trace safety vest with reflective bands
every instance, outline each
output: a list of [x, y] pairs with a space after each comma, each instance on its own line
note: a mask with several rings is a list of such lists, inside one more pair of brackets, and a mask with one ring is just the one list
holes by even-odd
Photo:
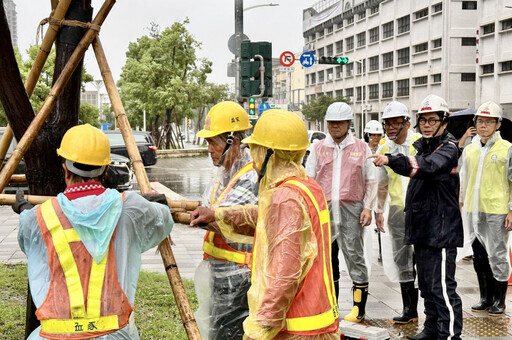
[[302, 335], [313, 335], [337, 332], [339, 325], [339, 314], [332, 275], [331, 252], [331, 235], [329, 211], [325, 197], [321, 188], [316, 181], [309, 177], [307, 179], [289, 178], [278, 187], [287, 187], [299, 192], [306, 202], [314, 233], [317, 243], [318, 253], [309, 271], [300, 285], [297, 293], [286, 315], [284, 332]]
[[[508, 158], [508, 152], [511, 146], [511, 143], [499, 137], [487, 151], [485, 155], [482, 154], [484, 148], [472, 143], [465, 148], [465, 167], [467, 179], [466, 197], [464, 199], [466, 211], [473, 212], [474, 208], [474, 204], [478, 204], [478, 212], [493, 214], [507, 214], [510, 210], [508, 204], [510, 197], [510, 184], [507, 177]], [[475, 198], [475, 194], [479, 196]]]
[[[207, 231], [204, 240], [203, 247], [204, 255], [203, 257], [205, 260], [210, 256], [218, 260], [237, 263], [240, 265], [251, 265], [251, 253], [236, 250], [227, 244], [222, 235], [211, 231]], [[212, 192], [210, 203], [210, 208], [212, 209], [219, 206], [223, 201], [236, 182], [246, 173], [250, 171], [255, 171], [253, 167], [253, 162], [251, 161], [242, 167], [229, 181], [217, 198], [215, 197], [219, 188], [219, 183], [217, 182]]]
[[81, 241], [75, 230], [64, 214], [56, 198], [52, 198], [36, 208], [38, 224], [48, 251], [48, 263], [51, 275], [47, 296], [36, 312], [36, 316], [41, 322], [40, 336], [52, 339], [88, 339], [108, 334], [127, 326], [133, 308], [130, 303], [118, 280], [113, 242], [115, 238], [116, 230], [112, 236], [107, 253], [99, 263], [95, 262]]

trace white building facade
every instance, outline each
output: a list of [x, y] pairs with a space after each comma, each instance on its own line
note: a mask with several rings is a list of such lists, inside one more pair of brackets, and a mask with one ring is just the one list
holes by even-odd
[[9, 27], [9, 28], [11, 35], [12, 44], [15, 48], [16, 47], [18, 46], [17, 35], [18, 37], [17, 26], [17, 17], [16, 6], [13, 0], [4, 0], [3, 3], [5, 13]]
[[315, 96], [326, 95], [334, 97], [340, 96], [349, 97], [356, 115], [354, 125], [357, 134], [361, 136], [365, 123], [372, 119], [379, 119], [384, 108], [391, 100], [402, 101], [412, 112], [416, 112], [422, 99], [429, 94], [436, 94], [446, 99], [452, 111], [475, 106], [476, 76], [475, 63], [476, 49], [477, 1], [443, 0], [350, 0], [340, 1], [326, 0], [304, 10], [303, 23], [304, 49], [313, 52], [317, 58], [324, 56], [334, 56], [349, 57], [347, 65], [328, 65], [318, 64], [306, 69], [305, 91], [307, 103]]

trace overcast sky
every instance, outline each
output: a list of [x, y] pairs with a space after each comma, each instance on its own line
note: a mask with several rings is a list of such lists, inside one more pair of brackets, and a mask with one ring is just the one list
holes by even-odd
[[[125, 55], [129, 42], [134, 42], [138, 37], [148, 34], [147, 28], [152, 21], [163, 27], [170, 26], [173, 22], [182, 21], [187, 17], [191, 20], [187, 27], [190, 33], [203, 45], [197, 56], [207, 58], [213, 62], [213, 70], [208, 80], [215, 83], [233, 83], [235, 78], [228, 78], [226, 67], [233, 57], [227, 46], [228, 39], [234, 32], [234, 0], [118, 0], [103, 25], [100, 36], [115, 82], [119, 79], [122, 67], [125, 63]], [[248, 10], [244, 14], [244, 32], [253, 41], [272, 41], [273, 57], [278, 57], [284, 51], [301, 52], [304, 44], [302, 36], [302, 11], [316, 2], [316, 0], [244, 0], [244, 8], [260, 4], [279, 3], [277, 7], [261, 7]], [[51, 11], [50, 0], [14, 0], [18, 16], [18, 44], [22, 54], [31, 44], [35, 44], [37, 25]], [[101, 78], [91, 46], [85, 57], [86, 70], [97, 79]], [[104, 1], [92, 0], [94, 11], [93, 18]]]

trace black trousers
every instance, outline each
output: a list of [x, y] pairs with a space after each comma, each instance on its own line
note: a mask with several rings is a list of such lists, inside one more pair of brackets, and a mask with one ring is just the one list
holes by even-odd
[[426, 319], [424, 325], [424, 329], [431, 334], [437, 334], [437, 339], [459, 339], [462, 331], [462, 305], [461, 300], [456, 291], [455, 271], [456, 267], [455, 261], [457, 252], [456, 248], [437, 248], [421, 245], [414, 245], [417, 268], [418, 282], [421, 295], [424, 300]]

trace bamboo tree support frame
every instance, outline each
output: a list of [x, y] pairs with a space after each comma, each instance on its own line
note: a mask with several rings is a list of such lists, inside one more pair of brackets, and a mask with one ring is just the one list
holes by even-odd
[[[134, 139], [132, 131], [121, 100], [114, 81], [102, 46], [98, 36], [93, 42], [93, 47], [103, 80], [106, 88], [120, 129], [127, 148], [128, 153], [142, 194], [148, 193], [152, 191], [139, 151]], [[159, 245], [159, 249], [172, 289], [188, 338], [194, 340], [201, 339], [195, 318], [187, 297], [171, 247], [170, 241], [167, 237]], [[173, 213], [174, 220], [181, 220], [186, 223], [189, 221], [188, 214], [184, 213]]]
[[[84, 56], [85, 52], [96, 36], [98, 32], [89, 27], [80, 42], [75, 49], [52, 88], [48, 96], [30, 124], [22, 138], [18, 143], [11, 156], [0, 172], [0, 192], [3, 190], [13, 174], [21, 159], [24, 155], [37, 135], [43, 124], [55, 105], [58, 97], [61, 93], [75, 69]], [[92, 22], [92, 24], [99, 26], [103, 23], [115, 2], [115, 0], [105, 0], [105, 1]]]
[[[51, 49], [60, 28], [59, 25], [51, 24], [46, 32], [29, 74], [25, 83], [25, 87], [28, 97], [30, 98], [36, 85]], [[2, 164], [5, 158], [9, 146], [13, 137], [13, 132], [8, 124], [0, 141], [0, 164]], [[66, 13], [71, 2], [71, 0], [60, 0], [54, 12], [52, 17], [57, 20], [64, 19]]]

